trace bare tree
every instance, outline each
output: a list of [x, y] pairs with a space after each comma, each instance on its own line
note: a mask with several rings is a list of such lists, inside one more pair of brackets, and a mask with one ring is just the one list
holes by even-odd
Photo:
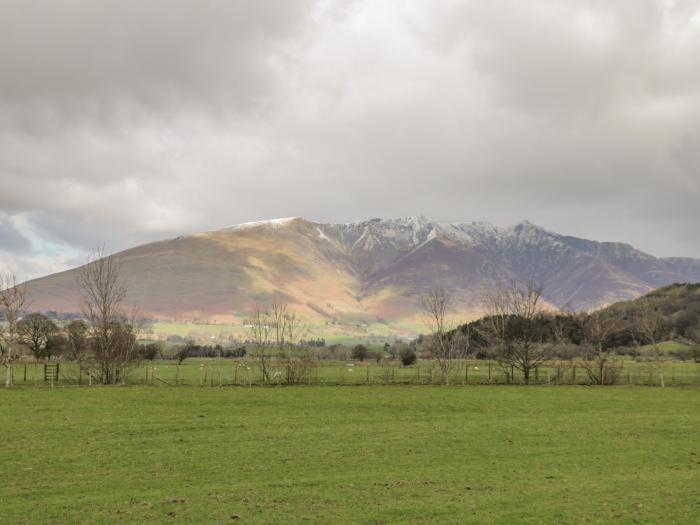
[[85, 359], [88, 348], [88, 327], [84, 320], [73, 320], [66, 328], [68, 343], [68, 357], [77, 363], [82, 363]]
[[622, 317], [615, 311], [611, 310], [603, 312], [599, 310], [588, 314], [583, 312], [577, 316], [582, 337], [582, 345], [586, 352], [581, 363], [591, 383], [598, 385], [611, 385], [617, 382], [621, 370], [621, 366], [609, 366], [610, 352], [606, 346], [606, 342], [611, 333], [618, 329], [622, 322]]
[[[307, 328], [302, 324], [301, 319], [295, 312], [291, 311], [287, 303], [273, 302], [268, 313], [266, 322], [269, 330], [270, 346], [274, 349], [275, 357], [275, 362], [282, 366], [285, 372], [285, 379], [288, 384], [292, 384], [306, 381], [310, 379], [314, 364], [313, 356], [307, 349], [300, 345], [301, 340], [307, 332]], [[277, 378], [281, 380], [282, 372], [278, 369], [275, 373]], [[266, 345], [255, 345], [262, 349]], [[269, 360], [265, 367], [269, 370]], [[252, 322], [253, 327], [260, 324]], [[258, 352], [258, 356], [260, 359], [262, 354]]]
[[263, 382], [270, 383], [270, 366], [272, 339], [271, 341], [272, 319], [270, 313], [262, 309], [258, 306], [253, 313], [252, 317], [247, 319], [245, 323], [248, 329], [252, 343], [252, 355], [258, 360], [262, 375]]
[[532, 372], [543, 363], [548, 356], [554, 343], [560, 338], [560, 330], [556, 319], [548, 319], [542, 304], [543, 286], [531, 281], [522, 286], [513, 280], [508, 286], [499, 286], [486, 298], [487, 314], [485, 323], [491, 343], [495, 346], [497, 359], [502, 368], [508, 373], [508, 369], [512, 367], [522, 372], [525, 384], [529, 384]]
[[283, 352], [287, 335], [287, 321], [290, 314], [287, 303], [273, 302], [270, 309], [270, 321], [272, 334], [274, 338], [274, 345], [278, 352], [279, 353]]
[[308, 328], [296, 312], [292, 312], [286, 304], [273, 304], [273, 321], [275, 325], [275, 332], [282, 332], [282, 339], [278, 339], [278, 354], [286, 369], [286, 383], [291, 384], [309, 382], [315, 366], [315, 359], [309, 348], [301, 342], [310, 334]]
[[95, 368], [92, 373], [94, 379], [103, 384], [117, 384], [125, 381], [130, 371], [138, 365], [141, 357], [137, 343], [137, 331], [140, 324], [134, 312], [129, 313], [124, 304], [128, 289], [123, 277], [120, 263], [114, 256], [106, 254], [103, 249], [97, 249], [92, 254], [88, 263], [82, 267], [79, 276], [79, 283], [83, 293], [84, 311], [89, 329], [90, 342]]
[[426, 324], [431, 333], [428, 340], [431, 354], [438, 364], [442, 372], [445, 385], [450, 385], [450, 373], [458, 363], [458, 360], [467, 354], [469, 347], [469, 339], [451, 323], [449, 316], [453, 306], [452, 296], [443, 288], [438, 286], [429, 290], [421, 299], [422, 308], [426, 317]]
[[645, 303], [636, 314], [632, 316], [633, 328], [632, 332], [633, 341], [640, 355], [657, 374], [659, 379], [660, 386], [664, 388], [665, 384], [662, 363], [662, 355], [660, 344], [669, 334], [670, 327], [659, 308], [649, 303]]
[[50, 319], [39, 313], [33, 313], [26, 316], [17, 323], [17, 330], [19, 335], [20, 341], [30, 349], [36, 361], [51, 357], [52, 350], [50, 344], [51, 339], [58, 331], [57, 325]]
[[0, 312], [4, 319], [4, 325], [0, 331], [0, 358], [6, 369], [6, 379], [5, 386], [10, 388], [13, 384], [13, 364], [19, 357], [18, 347], [20, 342], [17, 327], [22, 312], [27, 302], [26, 285], [17, 283], [14, 272], [0, 274]]

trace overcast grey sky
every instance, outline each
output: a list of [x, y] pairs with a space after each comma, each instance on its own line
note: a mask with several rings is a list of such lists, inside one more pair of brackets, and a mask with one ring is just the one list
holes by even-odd
[[299, 215], [326, 222], [421, 214], [443, 220], [483, 220], [505, 225], [526, 219], [555, 231], [601, 240], [623, 240], [656, 255], [700, 256], [700, 1], [646, 0], [315, 1], [299, 0], [0, 0], [0, 264], [27, 278], [58, 270], [83, 260], [87, 249], [105, 243], [114, 250], [156, 239], [258, 219]]

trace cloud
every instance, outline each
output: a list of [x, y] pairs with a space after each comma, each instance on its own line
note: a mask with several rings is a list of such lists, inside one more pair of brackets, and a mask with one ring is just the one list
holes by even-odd
[[54, 129], [70, 118], [74, 126], [87, 119], [128, 126], [131, 120], [167, 119], [166, 113], [177, 113], [179, 109], [212, 111], [216, 105], [226, 110], [250, 111], [273, 94], [277, 86], [271, 75], [272, 65], [269, 60], [276, 47], [292, 34], [310, 6], [308, 2], [292, 0], [281, 3], [270, 1], [228, 2], [218, 1], [158, 0], [145, 3], [134, 0], [113, 0], [97, 3], [86, 0], [70, 0], [60, 3], [37, 0], [9, 0], [2, 3], [2, 31], [0, 35], [0, 55], [5, 73], [0, 80], [0, 90], [5, 100], [20, 106], [21, 117], [30, 108]]
[[256, 219], [296, 215], [329, 222], [373, 217], [422, 214], [448, 220], [489, 220], [503, 225], [527, 218], [552, 230], [604, 240], [622, 240], [659, 255], [700, 255], [695, 226], [700, 221], [699, 190], [700, 73], [694, 63], [700, 51], [700, 13], [697, 2], [637, 0], [448, 2], [304, 1], [197, 2], [189, 1], [52, 2], [4, 1], [0, 8], [0, 181], [0, 208], [25, 237], [31, 232], [31, 247], [12, 246], [13, 264], [31, 269], [25, 275], [63, 268], [90, 247], [105, 243], [113, 250], [164, 237]]
[[30, 248], [30, 242], [21, 232], [17, 227], [11, 217], [5, 216], [0, 216], [0, 251], [24, 253]]

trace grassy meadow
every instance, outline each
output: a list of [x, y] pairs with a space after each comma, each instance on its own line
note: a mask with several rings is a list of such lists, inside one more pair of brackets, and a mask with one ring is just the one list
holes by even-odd
[[18, 388], [0, 392], [2, 439], [0, 473], [3, 490], [0, 522], [9, 524], [218, 523], [301, 523], [658, 524], [697, 524], [700, 510], [700, 390], [692, 388], [485, 387], [249, 388], [157, 388], [131, 387]]

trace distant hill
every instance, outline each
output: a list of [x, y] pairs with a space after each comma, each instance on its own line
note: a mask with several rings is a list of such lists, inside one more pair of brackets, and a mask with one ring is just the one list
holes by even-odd
[[650, 306], [660, 312], [669, 328], [669, 338], [691, 343], [700, 343], [700, 283], [688, 284], [681, 284], [677, 283], [658, 289], [635, 300], [617, 303], [607, 308], [623, 312], [628, 316], [632, 316], [643, 308]]
[[[657, 258], [622, 243], [597, 242], [556, 234], [527, 222], [503, 229], [487, 223], [444, 223], [421, 217], [395, 219], [376, 219], [348, 224], [324, 224], [296, 218], [248, 223], [148, 244], [119, 253], [130, 288], [129, 300], [148, 316], [162, 320], [241, 319], [257, 305], [276, 299], [287, 302], [304, 315], [314, 319], [385, 323], [397, 331], [413, 331], [420, 323], [419, 296], [436, 283], [445, 286], [459, 299], [459, 315], [463, 318], [477, 318], [483, 311], [481, 303], [484, 294], [498, 281], [535, 279], [545, 285], [545, 298], [553, 305], [578, 309], [590, 309], [638, 297], [671, 282], [700, 282], [700, 259]], [[76, 269], [34, 280], [29, 283], [33, 307], [40, 310], [80, 311]]]

